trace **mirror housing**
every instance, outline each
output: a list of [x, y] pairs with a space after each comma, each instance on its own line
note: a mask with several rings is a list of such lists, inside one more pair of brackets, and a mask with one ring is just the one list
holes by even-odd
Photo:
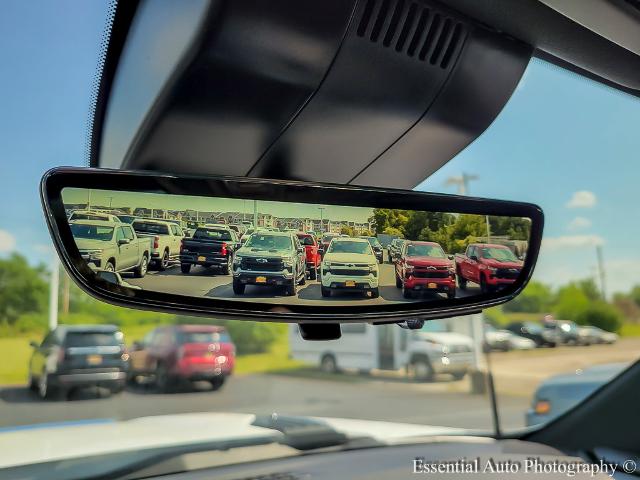
[[[528, 282], [538, 255], [543, 229], [543, 214], [539, 207], [532, 204], [380, 188], [239, 177], [216, 177], [182, 176], [146, 172], [77, 168], [58, 168], [47, 172], [42, 179], [40, 193], [46, 220], [56, 249], [65, 268], [82, 289], [94, 297], [120, 306], [164, 312], [231, 319], [301, 323], [391, 323], [404, 322], [409, 318], [421, 320], [476, 313], [484, 308], [504, 303], [518, 294]], [[128, 285], [117, 285], [98, 280], [88, 261], [82, 255], [66, 215], [64, 192], [86, 198], [87, 189], [94, 193], [92, 204], [96, 203], [99, 194], [122, 195], [120, 199], [143, 198], [161, 198], [163, 202], [181, 201], [241, 205], [245, 201], [258, 202], [263, 208], [280, 208], [283, 220], [291, 219], [286, 202], [314, 210], [320, 221], [317, 205], [334, 210], [370, 213], [377, 209], [402, 210], [411, 213], [442, 213], [456, 219], [456, 215], [504, 216], [526, 221], [528, 237], [525, 242], [526, 260], [517, 265], [516, 274], [500, 288], [482, 292], [476, 287], [473, 293], [446, 295], [428, 292], [419, 298], [403, 299], [393, 280], [394, 273], [377, 275], [390, 267], [376, 261], [368, 262], [368, 275], [380, 279], [380, 297], [371, 291], [357, 301], [346, 295], [329, 301], [320, 296], [323, 274], [303, 286], [306, 274], [299, 281], [301, 293], [292, 288], [293, 296], [244, 295], [231, 289], [234, 268], [239, 262], [219, 262], [218, 267], [230, 270], [229, 284], [216, 289], [227, 293], [214, 295], [215, 288], [207, 289], [207, 295], [177, 292], [172, 286], [179, 273], [166, 276], [168, 290], [151, 289], [149, 284], [135, 285], [140, 280], [127, 278]], [[287, 236], [272, 224], [268, 227], [259, 227], [253, 235]], [[455, 281], [455, 274], [449, 272], [450, 267], [440, 266], [439, 277]], [[366, 242], [356, 236], [338, 235], [332, 241]], [[423, 240], [405, 240], [402, 256], [408, 251], [408, 243], [430, 243]], [[204, 223], [200, 228], [227, 228], [224, 223], [209, 224]], [[346, 268], [363, 268], [361, 263], [347, 259]], [[265, 283], [263, 274], [255, 273], [250, 280]], [[333, 254], [323, 253], [323, 269]], [[357, 278], [346, 283], [345, 287], [357, 286]], [[435, 282], [427, 280], [424, 288], [434, 288]], [[270, 261], [263, 256], [258, 264], [264, 266]], [[206, 256], [200, 265], [213, 265]], [[382, 295], [390, 292], [396, 296], [391, 300]], [[394, 259], [404, 265], [403, 258], [396, 255]], [[139, 234], [137, 241], [150, 241]], [[343, 225], [353, 221], [345, 218]], [[318, 295], [310, 300], [304, 296]]]
[[478, 261], [478, 257], [476, 255], [473, 255], [469, 256], [469, 259], [474, 261], [476, 262]]

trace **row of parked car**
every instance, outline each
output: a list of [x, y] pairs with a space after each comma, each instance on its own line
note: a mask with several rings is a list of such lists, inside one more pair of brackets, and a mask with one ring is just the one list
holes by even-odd
[[127, 383], [142, 381], [153, 382], [159, 391], [165, 392], [192, 381], [208, 381], [216, 391], [233, 372], [235, 361], [235, 347], [228, 333], [223, 327], [207, 325], [182, 325], [157, 327], [142, 339], [127, 348], [123, 333], [115, 325], [60, 325], [47, 334], [41, 343], [31, 342], [33, 350], [29, 364], [29, 388], [43, 398], [65, 397], [73, 389], [91, 386], [103, 387], [115, 394], [123, 391]]

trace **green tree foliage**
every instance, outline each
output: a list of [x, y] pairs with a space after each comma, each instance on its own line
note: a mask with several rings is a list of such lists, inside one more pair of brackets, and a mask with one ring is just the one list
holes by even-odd
[[553, 309], [556, 318], [576, 321], [579, 315], [588, 308], [591, 301], [589, 298], [577, 283], [571, 283], [562, 287], [558, 291]]
[[31, 268], [23, 256], [15, 253], [6, 259], [0, 259], [0, 323], [11, 325], [22, 315], [43, 311], [47, 305], [48, 287], [46, 280], [46, 269], [42, 266]]
[[548, 312], [553, 302], [554, 296], [550, 287], [540, 282], [531, 281], [520, 295], [511, 301], [505, 304], [503, 308], [505, 312], [518, 312], [539, 313]]
[[494, 216], [490, 216], [489, 220], [491, 235], [502, 236], [507, 236], [512, 240], [529, 240], [530, 234], [531, 223], [529, 219], [517, 217]]
[[344, 234], [350, 236], [355, 236], [355, 232], [353, 228], [348, 226], [343, 226], [342, 228], [341, 226], [340, 234]]
[[399, 229], [392, 227], [386, 227], [383, 231], [382, 233], [389, 235], [396, 236], [394, 237], [404, 238], [404, 236], [403, 232]]
[[631, 290], [629, 294], [630, 297], [639, 308], [640, 306], [640, 285], [635, 285]]
[[593, 325], [607, 331], [614, 332], [619, 330], [623, 323], [619, 311], [612, 305], [600, 300], [591, 303], [583, 310], [579, 313], [575, 319], [576, 322], [582, 325]]

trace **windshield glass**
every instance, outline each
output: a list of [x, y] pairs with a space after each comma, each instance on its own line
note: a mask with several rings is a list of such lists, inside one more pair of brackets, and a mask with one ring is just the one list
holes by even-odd
[[132, 226], [137, 233], [148, 234], [169, 235], [169, 225], [150, 222], [133, 221]]
[[381, 245], [377, 238], [375, 237], [365, 237], [369, 242], [372, 247], [381, 247]]
[[339, 241], [333, 241], [330, 245], [327, 252], [328, 254], [335, 253], [343, 253], [366, 254], [372, 254], [371, 246], [368, 242], [364, 242], [346, 241], [341, 240]]
[[312, 236], [310, 235], [298, 235], [301, 244], [305, 246], [312, 246], [314, 245], [314, 241]]
[[100, 332], [92, 332], [68, 332], [65, 338], [65, 346], [70, 348], [77, 347], [108, 346], [119, 346], [122, 342], [122, 333], [118, 332], [110, 332], [106, 333]]
[[[48, 453], [85, 455], [85, 445], [116, 445], [128, 455], [145, 439], [139, 427], [118, 430], [123, 422], [138, 422], [170, 438], [195, 434], [202, 443], [247, 428], [233, 413], [286, 415], [357, 420], [358, 431], [366, 433], [368, 420], [390, 422], [389, 431], [405, 431], [393, 423], [493, 431], [492, 402], [485, 387], [491, 365], [503, 433], [550, 421], [566, 412], [640, 356], [640, 258], [637, 245], [640, 234], [635, 195], [640, 174], [640, 100], [534, 58], [504, 108], [484, 133], [415, 188], [425, 191], [530, 202], [540, 205], [545, 215], [544, 239], [533, 277], [525, 290], [511, 301], [473, 315], [429, 321], [417, 332], [394, 325], [348, 324], [340, 339], [328, 342], [303, 341], [296, 325], [161, 313], [119, 307], [90, 298], [59, 266], [36, 193], [42, 173], [62, 163], [86, 166], [87, 124], [101, 45], [111, 2], [77, 2], [62, 15], [58, 2], [13, 2], [0, 17], [0, 45], [6, 45], [1, 82], [2, 158], [8, 159], [0, 180], [0, 435], [21, 435], [21, 454], [33, 454], [35, 463], [48, 461], [36, 445], [59, 432], [69, 432], [62, 443], [48, 442]], [[492, 257], [514, 260], [526, 246], [519, 246], [517, 224], [509, 231], [492, 219], [463, 225], [455, 243], [444, 243], [427, 219], [414, 225], [406, 215], [335, 224], [328, 207], [302, 226], [322, 233], [324, 243], [340, 232], [351, 237], [377, 236], [386, 248], [376, 270], [387, 287], [379, 290], [380, 300], [393, 296], [403, 301], [402, 272], [394, 258], [405, 239], [440, 243], [446, 255], [463, 255], [469, 245], [509, 245]], [[118, 325], [127, 349], [113, 358], [101, 353], [44, 356], [29, 344], [59, 341], [48, 333], [51, 325]], [[227, 272], [217, 265], [181, 265], [178, 240], [166, 265], [150, 255], [145, 279], [157, 285], [182, 281], [210, 297], [222, 290], [233, 296], [234, 261]], [[111, 368], [128, 380], [126, 385], [89, 384], [41, 391], [37, 381], [44, 370], [53, 376], [70, 366], [101, 372]], [[273, 218], [254, 216], [251, 200], [231, 211], [195, 210], [180, 218], [194, 227], [226, 221], [274, 229]], [[204, 324], [226, 329], [234, 343], [214, 348], [192, 355], [175, 332], [175, 326]], [[293, 250], [291, 237], [259, 231], [233, 256], [266, 261], [256, 266], [279, 269], [268, 250]], [[124, 283], [134, 284], [142, 273], [138, 258], [105, 255], [93, 254], [93, 268], [118, 271]], [[294, 291], [300, 300], [321, 290], [324, 260], [307, 266]], [[483, 279], [463, 281], [456, 271], [456, 302], [475, 291], [497, 288], [498, 273], [486, 268]], [[114, 198], [90, 190], [71, 209], [121, 209]], [[286, 285], [248, 286], [244, 295], [271, 301], [274, 308], [286, 294]], [[111, 240], [114, 227], [72, 225], [75, 238]], [[344, 237], [331, 250], [371, 252], [369, 244]], [[127, 213], [161, 221], [175, 212], [135, 207]], [[567, 332], [541, 328], [548, 318], [574, 321], [578, 329]], [[133, 222], [137, 232], [167, 234], [167, 225]], [[219, 116], [206, 132], [220, 135], [235, 118]], [[151, 358], [133, 344], [146, 337], [163, 357]], [[110, 334], [87, 342], [81, 333], [73, 344], [116, 343]], [[439, 272], [426, 271], [422, 284], [440, 282]], [[511, 335], [484, 335], [484, 323]], [[340, 292], [342, 298], [362, 305], [361, 296]], [[131, 90], [125, 99], [135, 103], [139, 92]], [[257, 274], [251, 280], [285, 281]], [[278, 159], [295, 157], [296, 145]], [[212, 169], [228, 160], [211, 157]], [[171, 153], [155, 152], [169, 165]], [[189, 420], [166, 415], [197, 414]], [[325, 181], [345, 172], [327, 172]], [[122, 439], [101, 433], [114, 429]], [[357, 288], [360, 276], [352, 276], [350, 284]], [[169, 50], [160, 47], [158, 61]], [[266, 72], [279, 80], [282, 72]], [[125, 128], [124, 139], [136, 135]], [[143, 63], [158, 66], [150, 57]]]
[[201, 239], [206, 240], [215, 240], [228, 241], [232, 240], [231, 234], [227, 229], [222, 229], [198, 228], [193, 235], [193, 238], [197, 240]]
[[517, 257], [513, 253], [512, 251], [506, 248], [484, 247], [480, 249], [482, 258], [496, 260], [502, 262], [511, 262], [518, 261]]
[[287, 250], [292, 248], [292, 241], [289, 236], [275, 235], [256, 233], [250, 237], [246, 243], [246, 247], [257, 250]]
[[75, 239], [76, 238], [106, 241], [110, 241], [113, 236], [114, 228], [107, 226], [101, 226], [81, 224], [70, 224], [71, 231]]
[[408, 244], [406, 247], [406, 256], [411, 257], [422, 257], [420, 256], [439, 258], [446, 258], [445, 254], [441, 247], [437, 245], [417, 244]]
[[210, 343], [221, 342], [230, 343], [231, 339], [228, 333], [224, 332], [198, 331], [180, 331], [177, 335], [177, 342], [181, 344], [192, 343]]

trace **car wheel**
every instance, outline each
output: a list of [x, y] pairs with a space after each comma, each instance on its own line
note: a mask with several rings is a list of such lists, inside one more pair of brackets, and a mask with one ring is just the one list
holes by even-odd
[[291, 284], [286, 286], [285, 289], [285, 294], [288, 296], [296, 296], [298, 291], [297, 286], [298, 288], [298, 283], [295, 278], [295, 274], [294, 277], [291, 282], [293, 282]]
[[322, 357], [321, 361], [320, 366], [321, 371], [327, 373], [337, 373], [338, 370], [336, 361], [334, 355], [327, 354]]
[[146, 275], [148, 268], [148, 257], [147, 255], [143, 255], [139, 266], [134, 269], [134, 276], [137, 278], [142, 278]]
[[397, 271], [395, 276], [396, 280], [396, 287], [398, 288], [402, 288], [402, 281], [398, 275], [397, 276]]
[[407, 299], [411, 299], [412, 297], [412, 293], [410, 289], [405, 288], [404, 283], [402, 286], [401, 284], [402, 290], [402, 294], [403, 298]]
[[458, 273], [458, 285], [461, 290], [466, 290], [467, 286], [467, 280], [465, 279]]
[[330, 289], [323, 286], [321, 286], [321, 293], [322, 297], [331, 297], [331, 291]]
[[39, 397], [44, 400], [45, 399], [52, 399], [55, 393], [53, 387], [51, 387], [49, 380], [49, 376], [46, 372], [42, 372], [38, 380], [38, 384], [37, 388]]
[[225, 266], [221, 269], [221, 273], [224, 275], [230, 275], [232, 271], [233, 265], [233, 259], [232, 255], [228, 255], [227, 258], [227, 262]]
[[105, 264], [104, 269], [105, 271], [110, 272], [115, 272], [115, 267], [113, 263], [114, 262], [109, 261]]
[[316, 280], [317, 278], [317, 271], [315, 267], [312, 267], [309, 271], [309, 279], [312, 280]]
[[379, 288], [375, 288], [370, 291], [371, 293], [371, 298], [378, 298], [379, 296]]
[[450, 299], [454, 299], [456, 297], [456, 293], [455, 290], [449, 290], [447, 293], [447, 298]]
[[213, 378], [210, 382], [212, 387], [213, 392], [214, 391], [221, 389], [225, 382], [225, 377], [223, 376]]
[[166, 270], [169, 264], [169, 254], [168, 250], [165, 250], [162, 257], [158, 262], [158, 270], [162, 271]]
[[234, 279], [233, 282], [233, 291], [235, 295], [242, 295], [244, 294], [246, 285]]
[[38, 384], [31, 371], [29, 371], [28, 383], [28, 387], [30, 391], [37, 392], [38, 390]]
[[417, 358], [419, 359], [414, 359], [411, 365], [412, 376], [414, 380], [419, 381], [430, 381], [433, 379], [434, 373], [433, 369], [429, 360], [425, 358]]
[[306, 270], [303, 270], [300, 281], [299, 280], [299, 285], [305, 285], [306, 283]]
[[480, 289], [481, 293], [489, 293], [490, 291], [485, 279], [484, 276], [480, 276]]
[[181, 264], [180, 267], [182, 273], [185, 274], [189, 274], [191, 269], [191, 264]]
[[169, 373], [167, 369], [163, 364], [159, 364], [156, 369], [155, 376], [155, 384], [158, 391], [164, 393], [169, 393], [172, 388], [172, 382]]

